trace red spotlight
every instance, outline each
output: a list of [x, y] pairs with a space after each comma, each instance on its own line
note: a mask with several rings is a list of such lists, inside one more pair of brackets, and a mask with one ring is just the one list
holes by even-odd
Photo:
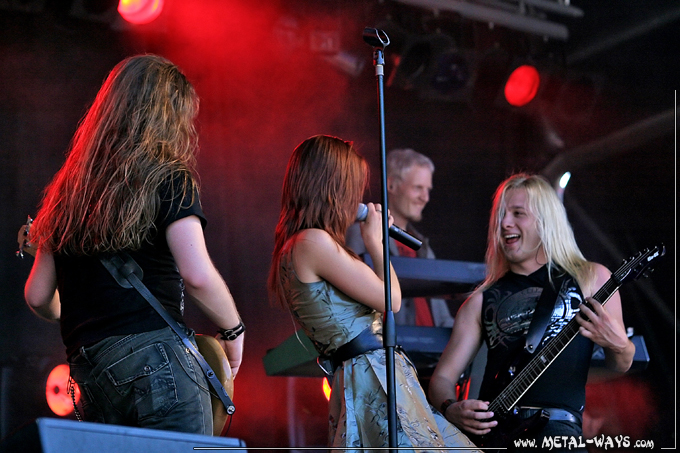
[[146, 24], [156, 19], [162, 11], [164, 0], [119, 0], [118, 11], [123, 18], [127, 21], [134, 24]]
[[539, 73], [535, 67], [528, 65], [522, 65], [515, 69], [509, 77], [505, 85], [504, 91], [505, 97], [508, 103], [514, 106], [520, 107], [525, 105], [531, 101], [536, 96], [540, 83]]
[[[49, 407], [57, 416], [65, 416], [73, 412], [73, 401], [67, 391], [69, 376], [69, 366], [65, 364], [60, 364], [53, 369], [48, 376], [46, 383], [46, 399]], [[78, 386], [74, 382], [75, 399], [76, 403], [79, 401], [80, 393]]]

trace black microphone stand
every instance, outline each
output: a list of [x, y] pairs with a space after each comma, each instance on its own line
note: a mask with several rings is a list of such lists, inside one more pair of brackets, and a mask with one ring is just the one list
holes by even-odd
[[385, 32], [381, 30], [367, 27], [363, 33], [363, 40], [374, 48], [373, 56], [378, 88], [378, 97], [380, 117], [381, 182], [383, 245], [385, 304], [383, 328], [383, 340], [386, 351], [386, 370], [389, 448], [396, 452], [397, 445], [397, 424], [395, 372], [395, 357], [394, 352], [396, 344], [396, 336], [394, 315], [392, 311], [391, 296], [390, 265], [388, 225], [387, 173], [386, 168], [384, 95], [383, 90], [384, 66], [384, 48], [391, 42]]

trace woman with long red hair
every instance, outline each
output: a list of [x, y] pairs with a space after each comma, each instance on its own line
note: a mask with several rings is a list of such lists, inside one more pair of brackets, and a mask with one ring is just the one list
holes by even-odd
[[[278, 301], [289, 309], [314, 345], [325, 363], [325, 372], [333, 378], [329, 414], [329, 446], [334, 448], [389, 447], [387, 412], [385, 349], [382, 344], [382, 314], [385, 310], [384, 269], [382, 238], [381, 206], [369, 202], [367, 218], [361, 224], [361, 233], [374, 266], [373, 270], [357, 257], [345, 244], [345, 235], [348, 228], [356, 219], [358, 207], [367, 184], [369, 166], [350, 143], [334, 137], [319, 135], [305, 140], [294, 151], [289, 161], [283, 186], [281, 213], [275, 235], [275, 246], [269, 280], [269, 289]], [[474, 447], [463, 434], [429, 406], [417, 378], [414, 366], [400, 350], [395, 355], [398, 446], [432, 450], [447, 447]], [[390, 276], [393, 311], [399, 311], [401, 304], [401, 290], [395, 271], [390, 267]]]

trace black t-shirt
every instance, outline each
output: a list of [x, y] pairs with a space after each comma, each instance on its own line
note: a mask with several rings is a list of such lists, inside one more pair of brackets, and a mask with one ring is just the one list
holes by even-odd
[[[480, 399], [491, 400], [497, 396], [495, 378], [499, 372], [503, 373], [507, 370], [508, 362], [525, 344], [525, 338], [531, 322], [535, 308], [548, 276], [547, 268], [545, 266], [528, 276], [509, 272], [483, 293], [482, 321], [484, 336], [488, 349], [487, 364], [480, 392]], [[522, 406], [562, 408], [577, 413], [581, 411], [585, 403], [585, 388], [593, 347], [593, 342], [580, 335], [576, 335], [574, 339], [529, 389], [518, 403]], [[565, 283], [559, 292], [549, 325], [541, 342], [541, 347], [551, 340], [575, 316], [584, 297], [578, 285], [573, 278], [567, 277]]]
[[[61, 305], [61, 334], [69, 357], [81, 347], [91, 345], [109, 336], [131, 334], [157, 330], [168, 325], [135, 288], [126, 289], [120, 286], [102, 264], [97, 256], [70, 256], [62, 254], [54, 254]], [[177, 322], [182, 322], [183, 306], [183, 284], [174, 259], [166, 241], [166, 229], [172, 222], [193, 215], [198, 216], [204, 228], [206, 223], [197, 193], [189, 193], [183, 198], [182, 178], [176, 178], [172, 184], [168, 180], [159, 189], [160, 204], [151, 241], [143, 244], [139, 250], [128, 252], [144, 271], [143, 282]]]

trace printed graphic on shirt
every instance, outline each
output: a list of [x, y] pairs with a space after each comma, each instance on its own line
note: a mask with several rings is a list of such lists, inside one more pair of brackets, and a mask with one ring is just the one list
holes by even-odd
[[557, 335], [563, 328], [579, 311], [579, 307], [583, 300], [581, 295], [576, 286], [570, 281], [564, 285], [560, 292], [554, 309], [551, 317], [551, 321], [547, 329], [541, 344], [543, 346], [551, 339]]
[[[484, 327], [488, 335], [490, 349], [500, 345], [507, 348], [518, 340], [522, 339], [529, 329], [538, 300], [543, 289], [542, 287], [531, 287], [515, 293], [506, 293], [502, 295], [500, 291], [490, 290], [490, 302], [486, 307], [483, 317]], [[582, 301], [582, 297], [574, 283], [570, 280], [562, 288], [559, 293], [551, 316], [551, 320], [541, 344], [543, 345], [552, 338], [575, 316]]]

